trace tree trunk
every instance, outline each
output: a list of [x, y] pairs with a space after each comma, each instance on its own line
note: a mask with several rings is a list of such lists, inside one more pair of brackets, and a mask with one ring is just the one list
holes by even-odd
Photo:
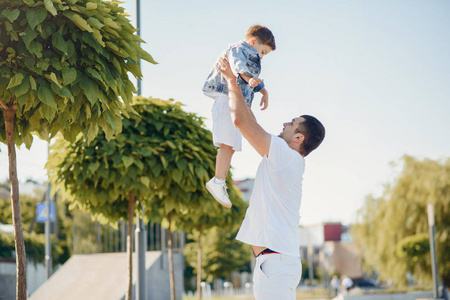
[[170, 279], [171, 299], [172, 300], [176, 300], [175, 283], [174, 269], [173, 258], [173, 238], [171, 228], [171, 217], [172, 213], [171, 211], [168, 215], [169, 226], [168, 229], [168, 251], [169, 263]]
[[201, 235], [202, 231], [201, 230], [201, 226], [199, 226], [199, 235], [197, 243], [197, 251], [198, 249], [197, 258], [197, 291], [198, 299], [201, 300], [202, 298], [202, 289], [201, 285], [202, 279], [201, 281], [202, 273], [202, 254], [201, 239]]
[[421, 285], [422, 285], [422, 276], [421, 267], [419, 263], [417, 263], [416, 266], [418, 280], [418, 284]]
[[130, 192], [129, 194], [129, 198], [128, 225], [127, 245], [128, 263], [128, 271], [129, 269], [128, 278], [128, 288], [126, 298], [126, 300], [132, 300], [132, 292], [133, 284], [132, 279], [133, 267], [132, 263], [133, 243], [133, 233], [134, 221], [133, 223], [134, 212], [135, 200], [134, 196], [132, 192]]
[[1, 103], [5, 124], [9, 162], [9, 175], [11, 187], [11, 199], [13, 218], [14, 233], [15, 237], [16, 261], [17, 284], [16, 287], [16, 300], [23, 300], [27, 299], [26, 265], [26, 258], [20, 208], [19, 192], [16, 162], [15, 142], [14, 127], [14, 120], [16, 112], [16, 105], [11, 103], [7, 106], [3, 103]]

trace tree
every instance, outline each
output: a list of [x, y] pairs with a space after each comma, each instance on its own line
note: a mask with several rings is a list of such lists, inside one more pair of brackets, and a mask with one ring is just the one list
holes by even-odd
[[[22, 215], [23, 225], [30, 228], [24, 233], [24, 240], [26, 247], [26, 255], [32, 259], [35, 263], [44, 261], [45, 255], [45, 238], [43, 225], [41, 226], [31, 226], [36, 218], [36, 204], [41, 203], [40, 199], [32, 196], [22, 195], [20, 203]], [[0, 257], [15, 257], [11, 254], [15, 251], [15, 241], [13, 235], [2, 233], [2, 237], [0, 239]], [[69, 254], [67, 251], [69, 250], [65, 242], [58, 245], [52, 242], [52, 252], [53, 260], [59, 263], [63, 263], [67, 258]], [[9, 223], [12, 217], [11, 202], [9, 201], [4, 201], [0, 199], [0, 223]], [[71, 227], [66, 227], [62, 218], [64, 214], [64, 207], [58, 207], [58, 219], [60, 227], [59, 234], [59, 238], [63, 238], [67, 234], [71, 232]]]
[[131, 101], [134, 87], [128, 76], [128, 71], [135, 76], [141, 76], [138, 58], [153, 62], [153, 58], [139, 47], [140, 38], [134, 34], [136, 30], [125, 16], [124, 11], [115, 1], [107, 2], [99, 0], [46, 0], [42, 1], [28, 0], [0, 0], [0, 98], [0, 141], [8, 144], [13, 217], [17, 257], [17, 299], [26, 299], [25, 254], [21, 222], [17, 176], [15, 146], [24, 143], [29, 148], [32, 143], [32, 132], [36, 132], [40, 138], [48, 140], [60, 131], [66, 139], [73, 141], [80, 131], [91, 140], [97, 133], [100, 125], [108, 138], [121, 130], [121, 114], [125, 112], [125, 108]]
[[[425, 251], [425, 236], [428, 237], [427, 203], [433, 203], [435, 207], [435, 213], [436, 247], [438, 263], [438, 270], [444, 284], [449, 287], [450, 281], [450, 210], [450, 159], [439, 161], [428, 159], [421, 160], [405, 155], [401, 161], [403, 167], [396, 180], [386, 187], [383, 195], [379, 198], [367, 197], [365, 204], [358, 212], [359, 222], [352, 227], [351, 234], [362, 248], [365, 262], [369, 270], [376, 270], [380, 275], [380, 279], [393, 279], [397, 285], [406, 285], [406, 273], [410, 272], [417, 277], [421, 277], [425, 282], [431, 282], [431, 263], [429, 255], [423, 255]], [[411, 241], [415, 246], [415, 255], [411, 248]], [[403, 250], [396, 250], [399, 246]], [[422, 248], [417, 250], [416, 246]]]
[[[202, 277], [209, 282], [212, 282], [214, 278], [228, 278], [233, 271], [239, 271], [248, 270], [252, 255], [251, 248], [243, 243], [236, 240], [235, 238], [239, 227], [239, 222], [230, 228], [218, 227], [217, 226], [205, 231], [205, 235], [208, 238], [202, 240], [203, 255], [201, 265], [204, 266], [205, 271]], [[195, 249], [197, 248], [196, 235], [191, 235], [192, 241], [193, 242], [187, 243], [184, 251], [187, 263], [192, 267], [196, 267], [198, 263]]]
[[397, 245], [396, 252], [397, 257], [405, 260], [408, 265], [407, 267], [410, 271], [416, 268], [416, 272], [418, 279], [418, 283], [422, 285], [422, 272], [423, 266], [427, 261], [424, 255], [430, 255], [430, 248], [429, 233], [419, 233], [419, 234], [408, 236], [400, 240]]
[[[208, 225], [211, 218], [232, 224], [237, 217], [237, 213], [242, 214], [236, 192], [232, 192], [237, 205], [231, 212], [220, 206], [214, 201], [204, 187], [209, 175], [213, 173], [214, 161], [216, 150], [212, 142], [211, 133], [204, 127], [202, 119], [195, 114], [183, 111], [181, 103], [172, 100], [166, 101], [152, 98], [136, 97], [132, 107], [139, 115], [133, 114], [123, 120], [123, 131], [108, 141], [102, 133], [89, 142], [82, 135], [73, 143], [58, 138], [52, 148], [47, 165], [52, 183], [68, 195], [72, 204], [90, 212], [107, 222], [115, 222], [128, 217], [131, 229], [135, 209], [134, 198], [143, 207], [147, 218], [155, 222], [161, 222], [170, 232], [174, 229], [191, 230], [202, 222]], [[129, 247], [132, 238], [129, 232]]]

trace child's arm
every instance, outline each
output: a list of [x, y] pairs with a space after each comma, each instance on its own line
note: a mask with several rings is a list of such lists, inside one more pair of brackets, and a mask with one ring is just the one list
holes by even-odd
[[266, 88], [262, 88], [264, 89], [260, 89], [262, 90], [260, 91], [263, 96], [262, 95], [260, 106], [262, 106], [261, 110], [265, 110], [268, 106], [269, 97], [268, 92]]
[[248, 83], [249, 83], [250, 87], [254, 88], [255, 87], [259, 85], [262, 81], [262, 80], [256, 77], [252, 77], [247, 75], [242, 74], [238, 74]]
[[[259, 91], [262, 95], [260, 106], [262, 106], [261, 110], [265, 110], [268, 106], [269, 97], [268, 92], [264, 85], [263, 83], [259, 88], [255, 89], [256, 93], [258, 89]], [[247, 81], [252, 88], [256, 87], [262, 83], [262, 80], [256, 77], [252, 77], [240, 74], [239, 74], [243, 79]]]
[[251, 64], [249, 64], [249, 54], [247, 50], [240, 47], [234, 47], [226, 53], [231, 69], [236, 77], [240, 76], [243, 80], [247, 82], [253, 88], [260, 84], [261, 80], [258, 78], [259, 74], [259, 70], [252, 68]]

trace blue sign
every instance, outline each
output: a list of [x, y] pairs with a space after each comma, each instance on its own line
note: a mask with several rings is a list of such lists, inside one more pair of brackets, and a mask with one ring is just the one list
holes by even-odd
[[[48, 211], [48, 205], [45, 201], [45, 203], [41, 203], [37, 204], [37, 215], [36, 219], [38, 223], [45, 223], [47, 219], [49, 214]], [[50, 222], [54, 222], [55, 220], [55, 205], [54, 203], [50, 203]]]

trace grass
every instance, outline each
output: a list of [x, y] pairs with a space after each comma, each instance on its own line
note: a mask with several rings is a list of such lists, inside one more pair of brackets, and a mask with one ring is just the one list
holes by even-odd
[[[311, 289], [307, 289], [297, 290], [296, 297], [298, 299], [329, 299], [333, 298], [331, 293], [329, 293], [329, 290], [324, 288], [317, 288]], [[207, 300], [254, 300], [254, 296], [242, 295], [237, 295], [235, 296], [213, 296]], [[186, 297], [188, 296], [184, 297], [183, 296], [183, 300], [195, 300], [199, 299], [195, 296]], [[201, 298], [206, 300], [206, 297]]]
[[[203, 298], [201, 299], [216, 300], [254, 300], [254, 297], [250, 296], [214, 296], [210, 298], [201, 297]], [[196, 300], [199, 299], [195, 296], [187, 297], [188, 296], [184, 297], [183, 296], [183, 300]]]

